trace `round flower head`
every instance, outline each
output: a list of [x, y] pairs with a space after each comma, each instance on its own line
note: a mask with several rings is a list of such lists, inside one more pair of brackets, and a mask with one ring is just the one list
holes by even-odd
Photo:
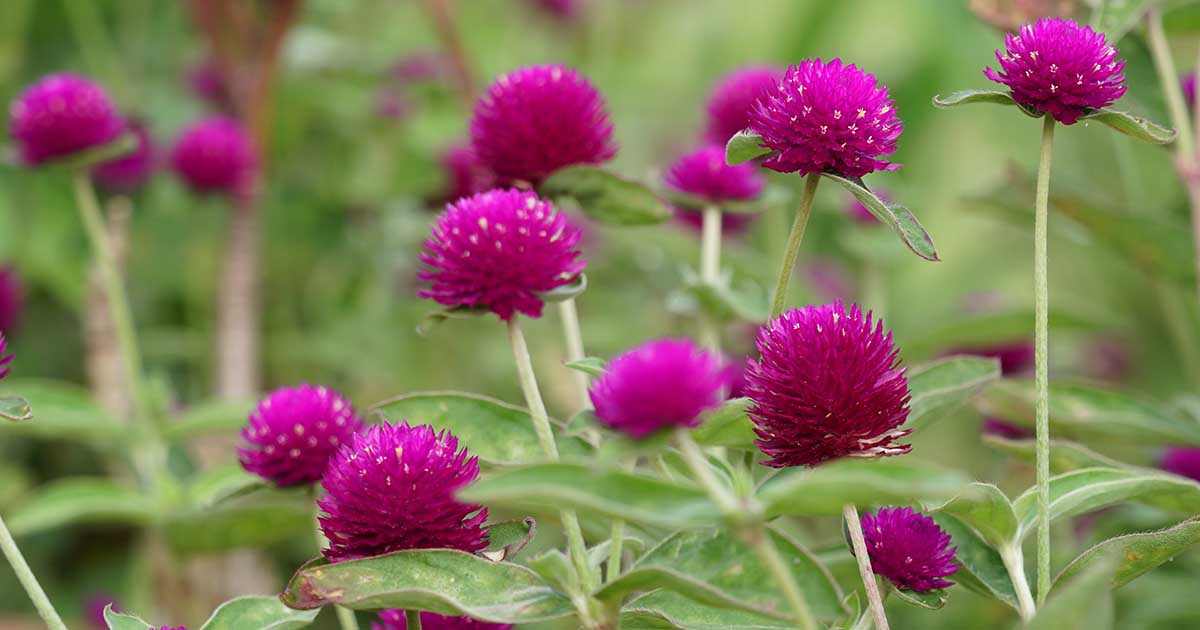
[[406, 549], [445, 548], [474, 552], [486, 548], [488, 537], [483, 525], [488, 511], [477, 505], [460, 503], [454, 496], [457, 491], [475, 480], [479, 472], [477, 458], [468, 457], [467, 448], [458, 449], [458, 439], [447, 431], [437, 433], [428, 425], [411, 427], [406, 423], [395, 425], [386, 422], [372, 426], [364, 433], [357, 434], [335, 454], [322, 481], [326, 494], [317, 504], [324, 512], [319, 524], [330, 544], [322, 553], [332, 562], [375, 556]]
[[895, 152], [897, 139], [903, 128], [887, 89], [878, 85], [874, 76], [836, 59], [826, 63], [818, 59], [809, 59], [789, 68], [783, 80], [756, 103], [750, 113], [750, 128], [762, 137], [764, 145], [779, 153], [763, 161], [763, 166], [777, 171], [804, 174], [832, 171], [848, 177], [858, 177], [880, 170], [894, 170], [900, 167], [879, 158]]
[[848, 312], [840, 301], [828, 305], [791, 309], [762, 327], [756, 343], [761, 359], [748, 361], [746, 392], [753, 402], [748, 411], [756, 426], [758, 448], [771, 458], [764, 464], [773, 467], [813, 465], [841, 457], [877, 457], [907, 453], [912, 447], [893, 443], [911, 432], [900, 428], [908, 416], [909, 387], [889, 332], [885, 334], [882, 323], [873, 323], [869, 312], [865, 316], [856, 304]]
[[[509, 624], [501, 624], [479, 621], [466, 617], [449, 617], [422, 611], [420, 615], [422, 630], [510, 630], [513, 626]], [[371, 630], [408, 630], [404, 611], [399, 609], [383, 610], [379, 615], [379, 621], [372, 623]]]
[[907, 507], [882, 508], [877, 514], [864, 513], [861, 518], [863, 533], [874, 573], [886, 577], [898, 590], [921, 592], [946, 588], [954, 584], [944, 578], [956, 572], [955, 554], [956, 548], [950, 546], [952, 538], [930, 518]]
[[24, 306], [24, 288], [19, 275], [11, 265], [0, 266], [0, 331], [9, 331], [17, 325], [21, 318]]
[[750, 127], [749, 116], [752, 108], [762, 95], [775, 89], [776, 84], [783, 78], [784, 74], [780, 69], [769, 66], [752, 66], [737, 70], [727, 75], [717, 83], [708, 99], [705, 140], [723, 147], [733, 135]]
[[419, 279], [430, 283], [430, 288], [418, 294], [450, 307], [480, 307], [488, 309], [508, 321], [516, 310], [531, 317], [540, 317], [544, 303], [539, 294], [570, 283], [581, 273], [585, 265], [577, 248], [582, 232], [566, 216], [534, 193], [512, 189], [487, 191], [451, 203], [439, 217], [420, 259], [429, 268], [417, 274]]
[[440, 161], [446, 180], [440, 199], [440, 203], [451, 203], [486, 189], [488, 177], [469, 146], [454, 145], [448, 148], [442, 155]]
[[476, 106], [470, 128], [473, 148], [480, 161], [504, 183], [525, 182], [535, 185], [558, 169], [576, 164], [598, 164], [610, 160], [616, 153], [611, 124], [602, 98], [586, 79], [575, 70], [559, 65], [542, 65], [523, 68], [502, 76], [489, 87]]
[[1125, 93], [1123, 69], [1125, 62], [1117, 59], [1117, 50], [1107, 42], [1104, 35], [1069, 19], [1045, 18], [1033, 24], [1023, 25], [1018, 34], [1006, 34], [1006, 51], [996, 51], [1000, 72], [987, 67], [984, 72], [987, 78], [1007, 86], [1016, 102], [1030, 109], [1049, 114], [1060, 123], [1069, 125], [1091, 110], [1110, 106]]
[[340, 393], [322, 386], [303, 385], [277, 389], [261, 401], [249, 417], [247, 427], [242, 430], [244, 445], [237, 450], [243, 468], [280, 486], [311, 484], [321, 480], [332, 455], [364, 426], [352, 406]]
[[709, 145], [681, 157], [671, 165], [664, 178], [666, 185], [672, 189], [697, 197], [708, 203], [717, 204], [728, 201], [742, 201], [756, 198], [762, 192], [765, 182], [752, 163], [731, 166], [726, 163], [724, 146]]
[[593, 383], [589, 392], [597, 417], [601, 423], [635, 438], [642, 438], [663, 428], [673, 426], [693, 427], [699, 424], [701, 413], [721, 404], [730, 379], [720, 358], [696, 347], [689, 339], [666, 339], [646, 343], [619, 356], [609, 363], [604, 374]]
[[256, 149], [250, 136], [235, 120], [222, 116], [216, 116], [199, 121], [184, 131], [171, 151], [170, 160], [173, 169], [194, 190], [204, 193], [244, 194], [253, 183], [257, 167]]
[[112, 191], [129, 191], [139, 188], [151, 175], [155, 167], [156, 149], [145, 125], [137, 121], [130, 121], [126, 127], [136, 140], [136, 145], [131, 153], [100, 163], [93, 168], [92, 173], [93, 179], [101, 186]]
[[1193, 479], [1200, 482], [1200, 448], [1188, 447], [1169, 447], [1164, 450], [1160, 468], [1168, 472]]
[[192, 66], [187, 75], [188, 85], [193, 95], [217, 111], [224, 112], [230, 112], [234, 110], [233, 98], [226, 75], [218, 62], [214, 59], [206, 59]]
[[10, 134], [18, 145], [21, 161], [28, 165], [37, 165], [111, 142], [121, 134], [124, 124], [108, 95], [101, 87], [80, 76], [72, 74], [54, 74], [43, 78], [29, 87], [13, 101], [10, 107]]

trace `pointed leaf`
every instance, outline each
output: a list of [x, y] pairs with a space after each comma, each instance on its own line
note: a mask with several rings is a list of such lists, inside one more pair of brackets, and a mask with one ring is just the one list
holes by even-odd
[[936, 512], [929, 515], [949, 535], [955, 548], [955, 560], [959, 567], [958, 571], [949, 578], [954, 582], [980, 594], [994, 598], [1006, 604], [1015, 610], [1019, 609], [1018, 599], [1014, 585], [1000, 553], [983, 539], [978, 532], [954, 516], [947, 513]]
[[297, 537], [310, 535], [313, 525], [312, 499], [305, 489], [286, 490], [264, 489], [225, 499], [214, 506], [195, 506], [173, 512], [163, 526], [167, 540], [175, 550], [184, 553], [201, 553], [225, 551], [230, 549], [261, 546]]
[[[1050, 455], [1049, 468], [1054, 473], [1063, 473], [1086, 468], [1104, 467], [1132, 469], [1134, 467], [1091, 450], [1079, 444], [1065, 440], [1052, 440], [1050, 442]], [[1036, 440], [1032, 438], [1026, 439], [1011, 439], [993, 435], [984, 435], [983, 442], [987, 445], [1000, 451], [1017, 457], [1032, 464], [1036, 463]]]
[[929, 512], [940, 512], [952, 515], [978, 531], [992, 546], [999, 547], [1015, 540], [1018, 530], [1017, 517], [1011, 502], [1005, 494], [994, 485], [976, 482], [969, 485], [962, 494], [941, 505], [929, 508]]
[[668, 590], [663, 589], [644, 594], [630, 602], [622, 609], [621, 630], [762, 630], [793, 629], [797, 627], [794, 621], [775, 618], [735, 609], [726, 609], [702, 605], [684, 596]]
[[548, 177], [538, 188], [542, 195], [554, 198], [567, 197], [573, 198], [590, 218], [603, 223], [618, 225], [648, 225], [661, 223], [671, 216], [670, 209], [665, 202], [646, 186], [623, 178], [602, 168], [588, 165], [578, 165], [560, 169]]
[[867, 507], [875, 505], [946, 501], [956, 495], [968, 482], [961, 473], [904, 458], [868, 459], [852, 459], [848, 458], [808, 469], [791, 469], [781, 473], [763, 485], [759, 497], [769, 518], [785, 514], [800, 515], [840, 515], [845, 504]]
[[1101, 10], [1097, 11], [1097, 30], [1104, 33], [1108, 42], [1114, 45], [1139, 24], [1152, 4], [1152, 0], [1121, 0], [1121, 1], [1105, 1]]
[[770, 305], [766, 292], [759, 286], [751, 284], [739, 287], [732, 286], [726, 281], [718, 283], [705, 282], [697, 276], [685, 278], [685, 289], [699, 304], [704, 313], [722, 322], [738, 320], [755, 323], [765, 322], [769, 318]]
[[755, 448], [754, 443], [756, 436], [753, 429], [753, 424], [746, 411], [753, 402], [748, 398], [740, 397], [725, 401], [721, 406], [707, 413], [704, 417], [701, 425], [691, 431], [692, 438], [699, 444], [714, 446], [725, 446], [748, 449]]
[[19, 422], [28, 420], [32, 418], [32, 410], [29, 402], [23, 398], [14, 396], [0, 398], [0, 418], [11, 421]]
[[194, 506], [205, 508], [214, 506], [228, 500], [258, 491], [265, 491], [271, 488], [263, 478], [245, 471], [238, 463], [230, 464], [203, 472], [190, 481], [188, 488], [189, 499]]
[[773, 153], [772, 149], [764, 145], [762, 137], [748, 130], [742, 130], [730, 138], [726, 146], [726, 161], [728, 165], [733, 166]]
[[99, 145], [58, 158], [46, 164], [45, 166], [71, 171], [82, 171], [104, 162], [127, 155], [135, 150], [138, 145], [138, 140], [136, 135], [132, 133], [125, 133], [105, 144]]
[[109, 630], [155, 630], [147, 623], [134, 615], [115, 612], [112, 608], [112, 604], [108, 604], [104, 610], [104, 618]]
[[154, 506], [150, 499], [134, 489], [121, 486], [107, 479], [79, 477], [55, 480], [39, 488], [8, 517], [8, 525], [14, 535], [19, 536], [80, 524], [108, 524], [138, 526], [149, 524], [155, 517]]
[[603, 359], [596, 357], [586, 357], [577, 361], [572, 361], [565, 363], [566, 367], [582, 372], [592, 377], [602, 377], [605, 371], [607, 362]]
[[11, 379], [0, 385], [0, 396], [14, 397], [18, 395], [28, 401], [34, 416], [27, 422], [6, 423], [0, 424], [0, 429], [42, 438], [72, 440], [92, 444], [107, 445], [118, 441], [127, 442], [130, 436], [128, 429], [97, 405], [87, 389], [73, 383], [42, 379]]
[[578, 574], [565, 553], [557, 549], [549, 549], [529, 560], [527, 564], [537, 575], [549, 585], [560, 592], [564, 593], [577, 592], [580, 588]]
[[1171, 561], [1179, 554], [1200, 542], [1200, 517], [1195, 517], [1163, 530], [1127, 534], [1103, 541], [1079, 555], [1055, 578], [1055, 585], [1071, 578], [1109, 555], [1119, 559], [1111, 585], [1113, 589], [1119, 588], [1164, 563]]
[[297, 630], [308, 627], [316, 617], [320, 610], [301, 611], [288, 608], [276, 596], [243, 596], [222, 603], [199, 630]]
[[1106, 557], [1061, 586], [1052, 591], [1049, 598], [1027, 625], [1019, 622], [1013, 625], [1013, 630], [1108, 630], [1113, 628], [1113, 605], [1110, 584], [1114, 570], [1115, 558]]
[[1174, 141], [1177, 136], [1177, 131], [1159, 125], [1143, 117], [1135, 116], [1128, 113], [1105, 108], [1099, 109], [1080, 117], [1081, 121], [1094, 121], [1105, 125], [1122, 134], [1147, 142], [1155, 144], [1169, 144]]
[[527, 517], [523, 519], [506, 521], [490, 524], [488, 528], [488, 547], [483, 554], [493, 561], [499, 561], [512, 558], [518, 553], [535, 537], [537, 529], [535, 519]]
[[948, 108], [967, 104], [984, 103], [1015, 106], [1016, 104], [1010, 93], [1001, 91], [967, 89], [954, 92], [944, 97], [940, 95], [933, 96], [933, 105], [938, 108]]
[[896, 589], [892, 589], [891, 591], [897, 599], [913, 606], [930, 610], [938, 610], [945, 606], [948, 596], [945, 590], [937, 590], [922, 592], [918, 592]]
[[869, 190], [860, 178], [848, 178], [832, 173], [822, 173], [825, 177], [836, 182], [857, 198], [881, 222], [893, 230], [913, 252], [922, 258], [934, 262], [940, 261], [932, 239], [909, 209], [901, 205], [886, 203]]
[[910, 412], [905, 428], [920, 430], [950, 412], [1000, 377], [1000, 366], [996, 359], [965, 356], [954, 356], [912, 366], [906, 372], [911, 393]]

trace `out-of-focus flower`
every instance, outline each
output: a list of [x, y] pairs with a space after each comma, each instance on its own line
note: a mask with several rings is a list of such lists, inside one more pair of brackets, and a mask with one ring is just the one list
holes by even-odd
[[1164, 450], [1161, 462], [1161, 468], [1168, 472], [1195, 480], [1200, 483], [1200, 448], [1190, 447], [1169, 447]]
[[982, 433], [1008, 439], [1021, 439], [1031, 437], [1032, 434], [1026, 429], [1012, 424], [1000, 419], [991, 417], [985, 417], [981, 426]]
[[0, 332], [0, 379], [2, 379], [10, 373], [10, 365], [13, 359], [13, 355], [10, 354], [6, 355], [7, 347], [7, 341], [2, 332]]
[[1075, 14], [1079, 7], [1079, 0], [970, 0], [969, 8], [979, 19], [996, 28], [1006, 31], [1016, 31], [1023, 24], [1047, 17], [1069, 17]]
[[114, 191], [129, 191], [139, 188], [148, 180], [156, 167], [156, 148], [145, 124], [131, 119], [125, 128], [136, 138], [136, 146], [131, 153], [100, 163], [92, 169], [92, 178], [103, 188]]
[[570, 20], [579, 16], [584, 8], [585, 0], [530, 0], [535, 7], [545, 13], [560, 20]]
[[20, 277], [15, 268], [10, 265], [2, 265], [0, 269], [0, 332], [8, 332], [17, 326], [20, 321], [24, 308], [24, 287]]
[[[752, 163], [731, 166], [726, 163], [724, 147], [709, 145], [684, 155], [671, 165], [664, 178], [667, 187], [697, 198], [699, 202], [720, 207], [723, 202], [750, 200], [760, 196], [766, 182]], [[742, 232], [757, 216], [753, 214], [723, 212], [722, 217], [722, 234], [734, 234]], [[702, 207], [692, 207], [675, 204], [675, 216], [685, 225], [698, 228], [702, 226]]]
[[232, 113], [234, 109], [234, 103], [229, 81], [225, 73], [215, 59], [208, 58], [194, 65], [187, 71], [187, 80], [189, 88], [198, 99], [208, 104], [213, 110], [223, 113]]
[[441, 204], [452, 203], [464, 198], [488, 189], [490, 185], [490, 179], [485, 169], [480, 164], [469, 145], [453, 145], [445, 150], [441, 155], [440, 162], [445, 178], [445, 185], [437, 202]]
[[1193, 107], [1195, 103], [1196, 93], [1196, 72], [1190, 72], [1183, 77], [1181, 81], [1181, 87], [1186, 101], [1189, 107]]
[[235, 196], [247, 193], [257, 175], [257, 152], [251, 137], [236, 120], [222, 116], [214, 116], [197, 122], [186, 129], [176, 142], [171, 152], [170, 161], [173, 170], [194, 190], [205, 193], [221, 193]]
[[885, 577], [898, 589], [919, 592], [948, 588], [954, 584], [944, 578], [956, 573], [955, 554], [956, 548], [951, 547], [951, 537], [930, 518], [907, 507], [882, 508], [877, 514], [866, 513], [861, 516], [861, 521], [865, 542], [874, 572]]
[[90, 630], [108, 630], [108, 625], [104, 617], [105, 608], [111, 605], [116, 612], [119, 608], [114, 597], [108, 594], [98, 593], [92, 595], [87, 598], [84, 604], [84, 619], [89, 625]]
[[722, 78], [714, 87], [709, 97], [706, 108], [707, 120], [705, 136], [706, 141], [723, 147], [733, 135], [750, 127], [750, 111], [758, 100], [766, 93], [775, 89], [776, 83], [784, 78], [784, 72], [778, 68], [770, 66], [750, 66], [736, 70]]
[[107, 93], [98, 85], [78, 75], [70, 74], [51, 74], [25, 89], [10, 105], [10, 133], [18, 146], [21, 161], [27, 165], [34, 166], [112, 142], [119, 137], [124, 127], [124, 123]]
[[[422, 630], [510, 630], [513, 626], [509, 624], [498, 624], [474, 620], [467, 617], [449, 617], [422, 611], [420, 615]], [[408, 630], [404, 611], [399, 609], [392, 609], [380, 612], [378, 622], [372, 622], [371, 630]]]
[[242, 430], [243, 445], [238, 450], [239, 461], [246, 470], [282, 487], [315, 483], [321, 479], [333, 454], [364, 426], [352, 406], [340, 393], [323, 386], [302, 385], [277, 389], [264, 398], [250, 415], [247, 427]]

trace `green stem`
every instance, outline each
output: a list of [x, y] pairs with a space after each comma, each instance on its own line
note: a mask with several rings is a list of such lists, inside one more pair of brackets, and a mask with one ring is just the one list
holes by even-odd
[[789, 236], [776, 285], [771, 314], [772, 319], [777, 318], [783, 312], [786, 300], [787, 289], [809, 218], [816, 190], [821, 177], [820, 173], [810, 173], [805, 180], [805, 185]]
[[1195, 163], [1195, 139], [1192, 134], [1192, 127], [1181, 85], [1163, 28], [1161, 8], [1153, 7], [1146, 13], [1148, 41], [1152, 57], [1164, 95], [1172, 124], [1178, 132], [1175, 144], [1177, 159], [1182, 163]]
[[[566, 357], [568, 362], [580, 361], [586, 357], [576, 305], [574, 298], [558, 302], [558, 306], [566, 344]], [[589, 380], [587, 374], [579, 370], [570, 370], [576, 386], [578, 399], [577, 403], [579, 410], [589, 406]]]
[[67, 627], [59, 615], [24, 558], [2, 518], [0, 518], [0, 547], [13, 569], [19, 581], [25, 590], [49, 630], [67, 630]]
[[676, 431], [676, 441], [684, 460], [700, 485], [717, 505], [723, 515], [730, 518], [736, 517], [744, 511], [733, 493], [717, 480], [699, 447], [692, 438], [687, 428], [679, 427]]
[[1027, 623], [1032, 619], [1036, 611], [1036, 607], [1030, 589], [1024, 567], [1024, 560], [1022, 550], [1019, 544], [1007, 544], [999, 549], [1002, 561], [1014, 586], [1018, 601], [1018, 610], [1023, 621]]
[[1048, 382], [1048, 276], [1047, 265], [1048, 217], [1048, 199], [1052, 149], [1055, 120], [1047, 114], [1044, 119], [1036, 192], [1034, 242], [1035, 330], [1036, 432], [1036, 465], [1038, 508], [1038, 543], [1037, 588], [1039, 604], [1044, 602], [1050, 587], [1049, 458], [1050, 454], [1048, 404], [1049, 399]]
[[605, 578], [605, 583], [611, 583], [620, 576], [623, 551], [624, 525], [624, 521], [620, 519], [616, 519], [612, 524], [610, 546], [610, 551]]
[[[722, 228], [722, 216], [720, 208], [714, 206], [710, 206], [703, 209], [700, 270], [702, 283], [709, 287], [717, 287], [720, 281], [720, 263]], [[702, 315], [702, 339], [705, 345], [716, 352], [720, 352], [720, 335], [717, 322], [709, 315]]]
[[405, 613], [406, 626], [407, 630], [421, 630], [422, 628], [419, 611], [410, 610], [406, 610]]
[[859, 571], [865, 590], [874, 624], [877, 630], [889, 630], [889, 625], [878, 585], [872, 566], [861, 525], [861, 521], [855, 505], [848, 504], [843, 507], [843, 514]]
[[[324, 549], [328, 542], [321, 528], [319, 519], [320, 509], [316, 502], [318, 490], [316, 484], [309, 487], [310, 496], [313, 502], [313, 510], [312, 521], [314, 525], [314, 533], [318, 554]], [[342, 630], [359, 630], [358, 622], [353, 610], [340, 606], [334, 606], [335, 613]]]
[[816, 622], [805, 598], [791, 571], [771, 539], [769, 530], [760, 524], [755, 526], [758, 530], [752, 534], [750, 542], [753, 549], [782, 590], [794, 613], [799, 626], [805, 630], [815, 630], [819, 627]]

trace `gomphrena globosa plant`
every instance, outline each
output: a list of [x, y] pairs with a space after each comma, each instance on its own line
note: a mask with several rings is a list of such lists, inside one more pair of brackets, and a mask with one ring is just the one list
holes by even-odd
[[224, 116], [214, 116], [194, 122], [182, 132], [171, 149], [169, 158], [172, 169], [190, 187], [198, 192], [220, 194], [236, 197], [248, 194], [258, 174], [257, 150], [251, 137], [237, 120]]
[[887, 507], [873, 513], [864, 513], [860, 521], [874, 572], [886, 578], [898, 589], [919, 593], [951, 587], [954, 583], [946, 579], [958, 570], [955, 560], [956, 548], [951, 545], [951, 537], [930, 518], [907, 507]]
[[713, 88], [708, 98], [705, 111], [707, 121], [704, 137], [707, 142], [723, 146], [737, 133], [750, 127], [750, 114], [755, 105], [764, 94], [775, 89], [776, 83], [784, 77], [784, 72], [779, 68], [763, 65], [742, 67], [721, 78]]
[[[502, 624], [479, 621], [464, 617], [450, 617], [427, 612], [420, 612], [420, 618], [421, 630], [509, 630], [514, 626], [511, 624]], [[372, 622], [371, 630], [410, 630], [403, 610], [392, 609], [381, 612], [377, 622]]]
[[353, 406], [343, 395], [324, 386], [302, 385], [277, 389], [261, 400], [249, 417], [247, 427], [242, 430], [243, 445], [238, 449], [238, 459], [245, 470], [282, 487], [317, 483], [322, 479], [332, 455], [362, 429], [363, 425]]
[[27, 88], [10, 106], [10, 134], [17, 143], [21, 161], [28, 166], [36, 166], [108, 144], [116, 140], [125, 128], [125, 123], [119, 114], [115, 105], [103, 88], [81, 76], [73, 74], [56, 74], [45, 77]]
[[158, 165], [158, 150], [145, 123], [141, 121], [132, 119], [127, 122], [125, 130], [136, 138], [136, 146], [129, 154], [99, 163], [92, 168], [92, 177], [101, 188], [116, 192], [129, 192], [142, 187], [153, 174]]

